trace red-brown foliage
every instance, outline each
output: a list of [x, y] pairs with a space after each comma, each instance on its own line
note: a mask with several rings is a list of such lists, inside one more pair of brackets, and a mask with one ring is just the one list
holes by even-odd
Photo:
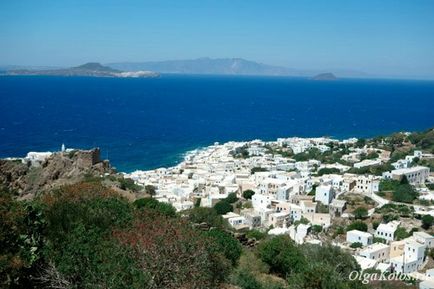
[[113, 231], [113, 236], [123, 244], [130, 246], [134, 249], [140, 261], [139, 262], [143, 270], [150, 273], [154, 284], [150, 284], [150, 288], [183, 288], [188, 289], [199, 288], [203, 289], [210, 288], [216, 288], [223, 279], [226, 274], [229, 267], [229, 262], [220, 254], [212, 253], [212, 242], [183, 221], [176, 218], [167, 218], [158, 214], [144, 211], [137, 216], [137, 220], [130, 229]]

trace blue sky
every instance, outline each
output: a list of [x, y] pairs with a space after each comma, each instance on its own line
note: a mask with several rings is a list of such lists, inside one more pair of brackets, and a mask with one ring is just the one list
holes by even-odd
[[33, 1], [0, 1], [0, 64], [71, 66], [90, 61], [107, 62], [183, 59], [206, 57], [218, 58], [239, 57], [270, 64], [302, 69], [351, 69], [382, 76], [434, 78], [434, 0], [340, 0], [314, 0], [260, 1], [248, 0], [148, 1]]

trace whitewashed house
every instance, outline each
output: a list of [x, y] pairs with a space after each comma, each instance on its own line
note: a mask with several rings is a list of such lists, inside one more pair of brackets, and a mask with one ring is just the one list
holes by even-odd
[[364, 246], [367, 246], [372, 244], [373, 242], [373, 238], [372, 234], [365, 232], [357, 230], [350, 230], [352, 231], [348, 231], [346, 237], [346, 241], [350, 244], [356, 243], [360, 243]]
[[409, 183], [413, 185], [417, 185], [424, 184], [427, 179], [429, 176], [430, 170], [428, 167], [420, 166], [415, 167], [393, 170], [391, 172], [387, 172], [383, 173], [383, 178], [388, 179], [392, 179], [400, 181], [404, 176], [406, 177]]
[[372, 175], [358, 175], [356, 179], [356, 184], [354, 188], [355, 191], [363, 193], [371, 194], [375, 193], [379, 191], [379, 188], [380, 178], [376, 176]]
[[321, 185], [316, 188], [315, 197], [315, 201], [318, 202], [318, 201], [324, 204], [324, 205], [328, 205], [331, 203], [335, 196], [335, 191], [331, 185]]
[[387, 261], [389, 258], [390, 248], [388, 245], [380, 243], [375, 243], [359, 251], [359, 255], [369, 259], [375, 260], [380, 262]]
[[395, 232], [397, 229], [400, 223], [399, 221], [392, 221], [386, 224], [380, 224], [377, 228], [375, 233], [375, 237], [383, 238], [384, 239], [388, 241], [393, 241]]
[[413, 238], [418, 242], [424, 245], [428, 248], [434, 248], [434, 236], [431, 235], [425, 232], [414, 232], [413, 234]]

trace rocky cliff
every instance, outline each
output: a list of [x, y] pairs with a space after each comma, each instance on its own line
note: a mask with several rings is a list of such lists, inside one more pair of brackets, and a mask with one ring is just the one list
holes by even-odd
[[111, 167], [109, 162], [100, 159], [100, 153], [99, 149], [93, 149], [91, 150], [76, 150], [68, 152], [58, 152], [53, 154], [38, 166], [24, 163], [20, 160], [0, 160], [0, 184], [16, 192], [20, 198], [31, 198], [40, 192], [66, 184], [72, 184], [83, 180], [87, 178], [98, 177], [105, 174], [114, 174], [115, 172]]

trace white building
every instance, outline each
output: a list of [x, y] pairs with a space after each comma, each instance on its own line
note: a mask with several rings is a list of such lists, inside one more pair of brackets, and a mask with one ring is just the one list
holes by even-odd
[[395, 232], [397, 229], [400, 223], [401, 222], [396, 221], [392, 221], [386, 224], [380, 224], [377, 228], [375, 233], [375, 237], [383, 238], [384, 239], [388, 241], [393, 241]]
[[354, 190], [358, 192], [364, 193], [371, 194], [375, 193], [379, 191], [379, 188], [380, 178], [376, 176], [370, 175], [358, 175], [356, 179], [356, 184]]
[[360, 168], [364, 167], [373, 166], [381, 165], [382, 163], [382, 161], [378, 159], [373, 160], [369, 159], [366, 159], [362, 161], [354, 164], [354, 168]]
[[387, 172], [383, 173], [383, 177], [386, 179], [394, 179], [399, 181], [405, 176], [410, 184], [415, 185], [417, 185], [424, 184], [426, 180], [429, 176], [430, 170], [428, 167], [418, 166], [415, 167], [399, 169], [390, 171], [392, 172]]
[[318, 202], [318, 201], [324, 204], [324, 205], [328, 205], [331, 203], [335, 196], [335, 191], [331, 185], [321, 185], [316, 188], [315, 197], [315, 201]]
[[409, 273], [414, 272], [420, 269], [423, 263], [425, 255], [425, 249], [426, 249], [425, 245], [419, 243], [412, 238], [409, 238], [405, 240], [404, 254], [402, 256], [398, 256], [390, 259], [391, 266], [395, 272], [402, 273]]
[[373, 238], [372, 234], [365, 232], [357, 230], [352, 230], [348, 232], [347, 231], [346, 240], [349, 244], [357, 243], [361, 243], [363, 246], [367, 246], [372, 244], [373, 242]]
[[375, 243], [371, 245], [370, 245], [364, 249], [360, 251], [359, 250], [359, 255], [369, 259], [375, 260], [380, 262], [387, 261], [389, 258], [390, 249], [388, 245], [380, 243]]
[[428, 248], [434, 248], [434, 237], [431, 235], [425, 232], [414, 232], [413, 234], [413, 238], [418, 242], [424, 245]]
[[260, 211], [267, 208], [270, 208], [271, 204], [271, 200], [273, 200], [273, 197], [269, 195], [265, 195], [257, 193], [252, 196], [252, 204], [253, 208], [257, 211]]

